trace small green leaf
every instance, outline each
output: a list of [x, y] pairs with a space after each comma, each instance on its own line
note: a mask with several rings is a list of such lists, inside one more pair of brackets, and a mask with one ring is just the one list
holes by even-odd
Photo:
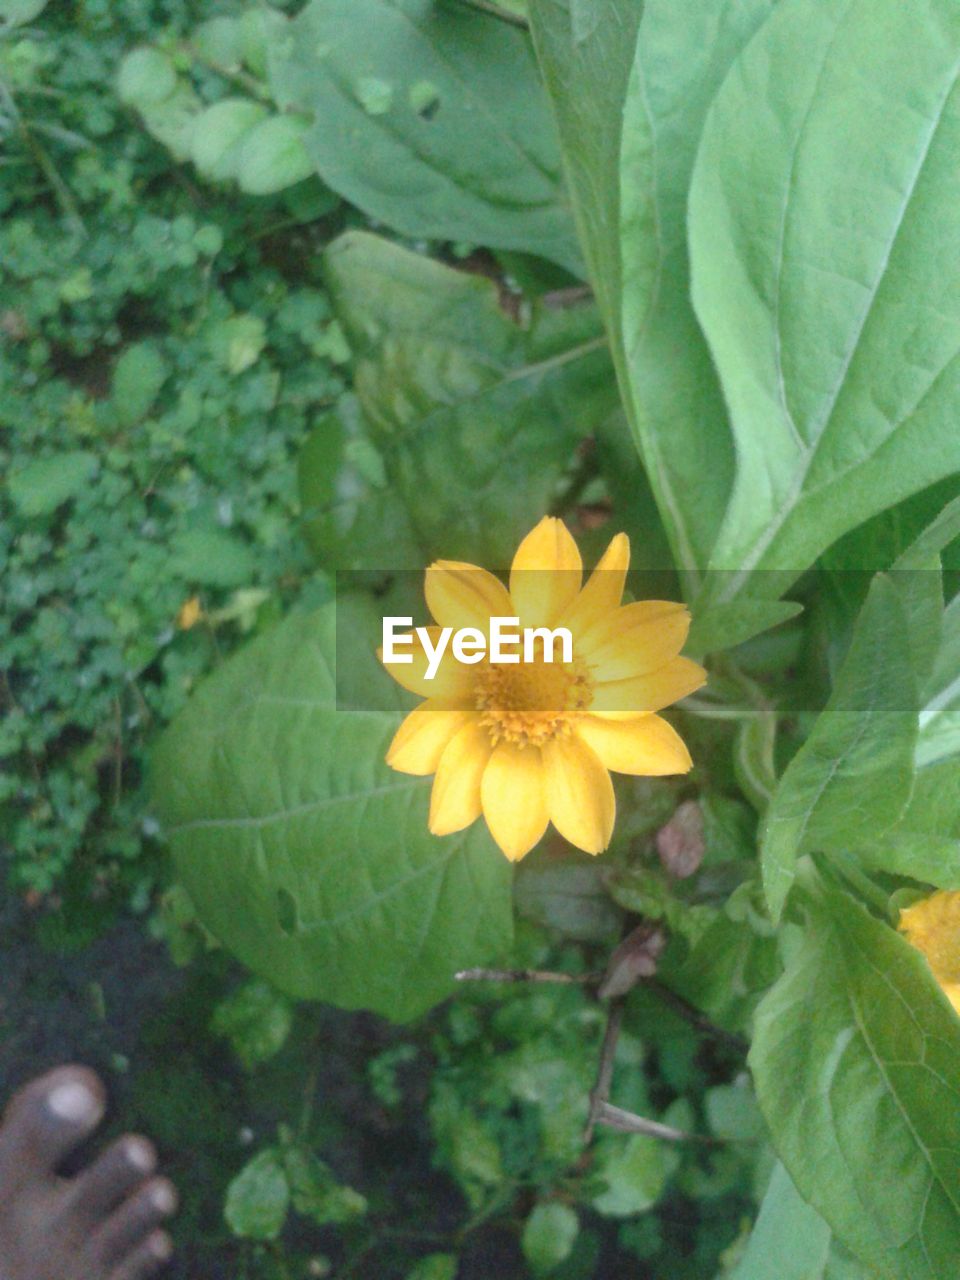
[[79, 494], [97, 472], [99, 464], [96, 455], [85, 451], [72, 451], [56, 456], [36, 459], [10, 475], [8, 483], [10, 498], [22, 516], [29, 518], [51, 514], [58, 506]]
[[141, 342], [125, 348], [113, 369], [112, 394], [114, 407], [122, 424], [129, 426], [143, 419], [152, 407], [167, 376], [167, 366], [155, 345], [149, 342]]
[[406, 1280], [456, 1280], [458, 1263], [456, 1255], [435, 1253], [421, 1259], [407, 1275]]
[[4, 23], [12, 27], [24, 25], [31, 22], [42, 13], [50, 0], [0, 0], [0, 23]]
[[271, 117], [254, 126], [239, 143], [235, 163], [235, 172], [241, 191], [254, 195], [269, 195], [293, 186], [313, 174], [313, 164], [304, 147], [304, 137], [307, 127], [305, 121], [292, 116], [283, 115]]
[[297, 1144], [287, 1144], [283, 1151], [283, 1159], [293, 1207], [298, 1213], [308, 1217], [319, 1226], [333, 1225], [342, 1226], [362, 1216], [367, 1210], [367, 1200], [356, 1191], [337, 1182], [331, 1170], [309, 1150]]
[[256, 980], [244, 985], [216, 1007], [211, 1025], [214, 1034], [228, 1038], [242, 1063], [249, 1068], [276, 1055], [287, 1041], [292, 1025], [292, 1010], [288, 1000], [264, 982]]
[[626, 1137], [622, 1135], [611, 1136], [601, 1145], [595, 1173], [606, 1185], [605, 1189], [592, 1197], [593, 1207], [600, 1213], [608, 1217], [626, 1218], [648, 1211], [660, 1199], [675, 1159], [660, 1140], [641, 1134], [633, 1134]]
[[249, 545], [228, 531], [213, 526], [181, 530], [172, 536], [170, 547], [169, 570], [190, 585], [221, 587], [239, 587], [249, 583], [255, 572], [255, 556]]
[[126, 55], [120, 66], [117, 83], [117, 91], [123, 101], [138, 108], [154, 106], [170, 98], [177, 85], [177, 76], [172, 60], [159, 50], [148, 47], [143, 47], [132, 51]]
[[238, 163], [241, 152], [241, 144], [254, 127], [266, 119], [268, 115], [267, 108], [260, 103], [246, 99], [228, 98], [209, 106], [196, 118], [191, 140], [191, 154], [194, 164], [204, 177], [216, 182], [238, 177]]
[[230, 317], [216, 323], [209, 333], [208, 338], [210, 349], [228, 373], [235, 376], [243, 372], [257, 362], [266, 344], [266, 325], [261, 317], [248, 313]]
[[521, 1246], [525, 1258], [536, 1276], [547, 1275], [569, 1257], [579, 1232], [579, 1221], [576, 1211], [569, 1206], [556, 1201], [538, 1203], [526, 1220], [521, 1238]]
[[263, 1241], [276, 1239], [283, 1229], [290, 1203], [290, 1190], [281, 1153], [277, 1148], [269, 1148], [256, 1155], [228, 1185], [224, 1214], [231, 1231], [238, 1237]]

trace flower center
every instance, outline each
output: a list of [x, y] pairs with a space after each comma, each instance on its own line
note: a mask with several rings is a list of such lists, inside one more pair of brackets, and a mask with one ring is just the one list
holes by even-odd
[[590, 705], [591, 681], [584, 665], [575, 655], [572, 663], [546, 662], [540, 657], [530, 663], [508, 664], [484, 662], [478, 669], [475, 688], [476, 706], [481, 715], [481, 722], [488, 731], [494, 744], [505, 741], [521, 746], [538, 746], [555, 737], [569, 732], [570, 717]]

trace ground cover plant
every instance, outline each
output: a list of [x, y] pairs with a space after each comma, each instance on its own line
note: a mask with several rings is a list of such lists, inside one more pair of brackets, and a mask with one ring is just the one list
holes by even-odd
[[[12, 1080], [39, 1053], [89, 1050], [113, 1076], [123, 1120], [154, 1130], [182, 1187], [181, 1275], [433, 1279], [503, 1276], [949, 1280], [960, 1254], [960, 576], [956, 72], [960, 18], [948, 0], [532, 1], [391, 0], [58, 6], [0, 0], [2, 385], [2, 791], [7, 987], [1, 1025]], [[513, 609], [536, 625], [572, 621], [574, 656], [558, 685], [542, 666], [441, 668], [442, 688], [376, 659], [385, 615], [480, 626]], [[62, 981], [85, 1012], [51, 1043], [41, 1028], [63, 1020]]]

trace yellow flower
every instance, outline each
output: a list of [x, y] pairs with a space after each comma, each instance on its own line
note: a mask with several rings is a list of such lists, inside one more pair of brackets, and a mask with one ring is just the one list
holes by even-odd
[[925, 956], [934, 975], [956, 1011], [960, 1014], [960, 891], [939, 891], [901, 911], [898, 926], [909, 942]]
[[195, 626], [202, 616], [202, 610], [199, 597], [193, 596], [185, 601], [178, 612], [176, 622], [179, 629], [188, 630]]
[[572, 655], [554, 651], [554, 662], [532, 647], [529, 661], [462, 663], [447, 649], [432, 680], [426, 678], [428, 655], [422, 642], [414, 641], [412, 665], [387, 665], [398, 683], [427, 700], [404, 719], [387, 753], [387, 762], [398, 771], [422, 776], [434, 774], [429, 829], [439, 836], [463, 829], [483, 814], [494, 840], [512, 862], [521, 859], [541, 839], [550, 821], [570, 843], [594, 855], [608, 847], [614, 825], [615, 799], [608, 771], [653, 776], [685, 773], [692, 767], [689, 753], [675, 730], [655, 712], [700, 688], [707, 676], [701, 666], [678, 655], [690, 628], [688, 611], [680, 604], [652, 600], [620, 606], [630, 554], [627, 536], [616, 535], [584, 587], [579, 549], [561, 521], [545, 517], [522, 542], [514, 558], [508, 588], [489, 572], [463, 562], [437, 561], [426, 570], [425, 596], [438, 627], [428, 629], [434, 647], [441, 627], [475, 627], [489, 638], [491, 617], [518, 618], [522, 627], [567, 628], [572, 639]]

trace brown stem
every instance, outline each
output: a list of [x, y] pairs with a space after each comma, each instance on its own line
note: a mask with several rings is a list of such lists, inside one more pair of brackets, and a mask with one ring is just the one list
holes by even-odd
[[612, 1082], [615, 1054], [623, 1022], [625, 998], [619, 997], [609, 1001], [607, 1021], [600, 1054], [597, 1076], [594, 1087], [590, 1094], [590, 1107], [584, 1133], [584, 1145], [588, 1144], [592, 1139], [596, 1125], [609, 1098]]
[[594, 973], [576, 975], [560, 972], [530, 969], [515, 969], [509, 970], [473, 968], [457, 972], [454, 976], [457, 981], [482, 981], [511, 983], [524, 982], [588, 985], [596, 984], [600, 977]]

